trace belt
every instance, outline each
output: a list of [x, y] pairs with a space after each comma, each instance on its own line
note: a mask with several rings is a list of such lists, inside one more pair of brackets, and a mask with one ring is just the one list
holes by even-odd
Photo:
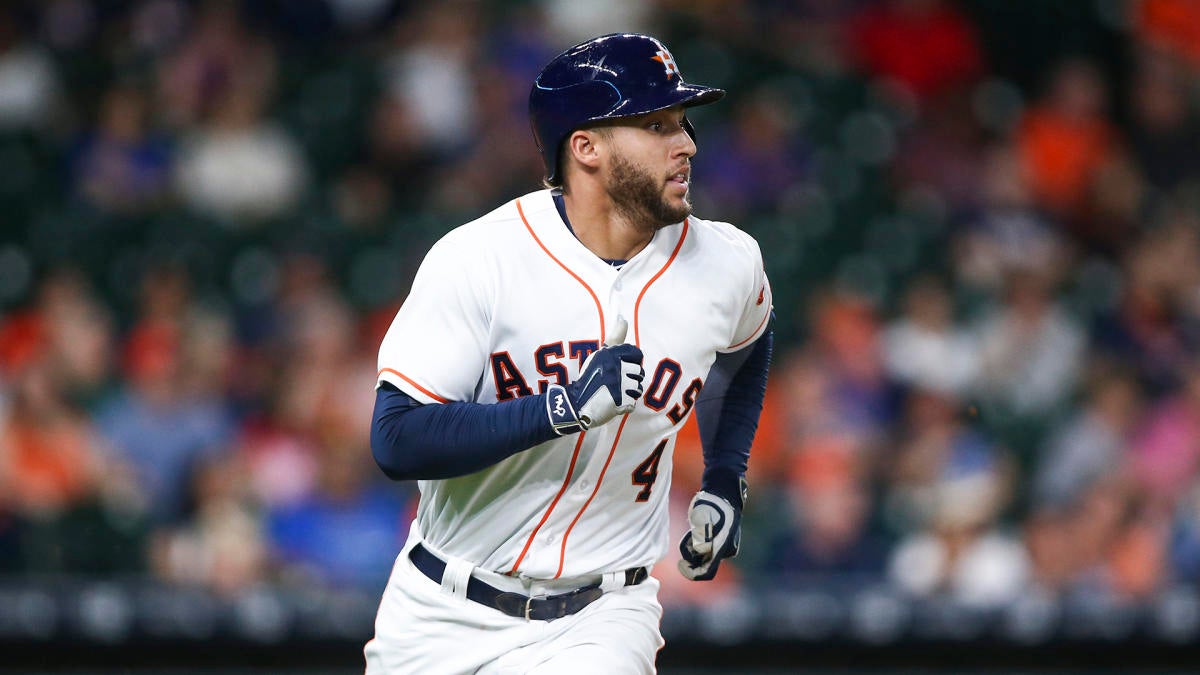
[[[472, 576], [467, 583], [466, 598], [513, 617], [531, 620], [550, 621], [576, 613], [603, 595], [600, 584], [594, 584], [561, 594], [532, 596], [511, 592], [502, 591]], [[440, 584], [447, 564], [420, 544], [416, 544], [410, 551], [409, 557], [416, 568], [433, 581]], [[648, 578], [648, 568], [640, 567], [625, 570], [625, 587], [640, 584]]]

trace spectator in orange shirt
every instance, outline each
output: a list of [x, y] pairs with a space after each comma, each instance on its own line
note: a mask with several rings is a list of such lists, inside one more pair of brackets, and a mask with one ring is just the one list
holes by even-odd
[[37, 363], [25, 368], [17, 377], [12, 404], [6, 420], [0, 420], [0, 488], [6, 506], [18, 512], [45, 518], [54, 517], [89, 497], [95, 485], [99, 459], [84, 418], [65, 404], [51, 379], [47, 364]]
[[1019, 126], [1016, 139], [1022, 161], [1038, 204], [1056, 216], [1071, 221], [1084, 207], [1091, 182], [1095, 174], [1114, 154], [1115, 131], [1105, 116], [1107, 91], [1101, 74], [1091, 62], [1080, 59], [1070, 59], [1059, 65], [1051, 79], [1049, 89], [1044, 98], [1027, 111]]

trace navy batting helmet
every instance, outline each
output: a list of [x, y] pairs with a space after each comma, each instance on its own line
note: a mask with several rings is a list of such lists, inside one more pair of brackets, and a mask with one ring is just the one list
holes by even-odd
[[[574, 131], [592, 122], [639, 115], [678, 105], [689, 107], [715, 102], [724, 96], [724, 90], [685, 83], [675, 60], [663, 44], [653, 37], [632, 33], [617, 33], [595, 38], [568, 49], [546, 65], [534, 82], [529, 100], [531, 126], [546, 169], [547, 182], [553, 185], [561, 184], [559, 154], [563, 141]], [[689, 135], [695, 136], [693, 126], [685, 120], [684, 125]]]

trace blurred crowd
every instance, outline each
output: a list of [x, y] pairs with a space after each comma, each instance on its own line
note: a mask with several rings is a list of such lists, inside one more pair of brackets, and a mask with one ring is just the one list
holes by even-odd
[[[664, 602], [717, 602], [742, 588], [858, 588], [867, 583], [994, 608], [1032, 591], [1053, 597], [1092, 592], [1135, 601], [1200, 577], [1200, 5], [1189, 0], [1101, 0], [1066, 4], [993, 0], [482, 1], [314, 0], [53, 0], [0, 4], [0, 573], [8, 575], [144, 575], [233, 595], [263, 582], [380, 589], [415, 509], [415, 484], [387, 482], [371, 461], [368, 440], [377, 347], [427, 246], [443, 232], [539, 185], [542, 169], [525, 118], [529, 84], [543, 62], [580, 39], [622, 28], [662, 36], [689, 79], [730, 89], [726, 102], [695, 111], [700, 151], [694, 162], [697, 215], [731, 221], [760, 238], [777, 299], [777, 348], [752, 463], [742, 552], [712, 585], [687, 584], [663, 562]], [[673, 514], [678, 525], [703, 468], [692, 422], [675, 448]]]

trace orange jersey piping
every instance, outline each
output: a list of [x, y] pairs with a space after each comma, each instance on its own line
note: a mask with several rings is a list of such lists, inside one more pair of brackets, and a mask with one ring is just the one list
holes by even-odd
[[389, 368], [383, 368], [377, 374], [377, 380], [384, 372], [391, 373], [400, 378], [418, 390], [422, 393], [440, 403], [447, 403], [451, 400], [437, 395], [422, 386], [412, 379], [396, 370]]
[[624, 427], [630, 416], [623, 416], [607, 458], [594, 487], [592, 492], [570, 524], [563, 536], [560, 551], [560, 564], [553, 578], [557, 579], [561, 576], [565, 562], [565, 552], [569, 535], [598, 492], [614, 454]]
[[[624, 415], [621, 421], [612, 445], [592, 492], [568, 527], [563, 536], [560, 551], [560, 563], [554, 578], [560, 578], [565, 562], [565, 553], [569, 536], [574, 526], [580, 519], [598, 492], [613, 457], [629, 415]], [[640, 304], [650, 286], [662, 276], [676, 258], [688, 233], [689, 225], [685, 218], [684, 225], [680, 238], [667, 261], [655, 275], [649, 279], [639, 294], [634, 308], [634, 331], [635, 345], [640, 347], [640, 327], [639, 314]]]
[[638, 316], [641, 301], [652, 284], [660, 278], [674, 261], [681, 248], [688, 233], [689, 227], [688, 219], [685, 219], [679, 241], [677, 243], [669, 258], [664, 265], [645, 285], [639, 294], [635, 303], [634, 314], [634, 335], [635, 345], [640, 346], [640, 323]]
[[[514, 563], [509, 573], [515, 574], [527, 553], [540, 529], [547, 521], [570, 484], [571, 479], [586, 432], [581, 432], [572, 455], [567, 474], [559, 490], [540, 520], [529, 536], [520, 554]], [[602, 306], [596, 294], [585, 281], [552, 253], [535, 233], [524, 213], [519, 198], [515, 203], [523, 224], [531, 236], [541, 249], [559, 266], [584, 287], [592, 298], [596, 306], [600, 320], [600, 341], [602, 345], [605, 337], [604, 315]]]
[[753, 338], [757, 336], [764, 325], [770, 317], [771, 312], [768, 310], [763, 318], [749, 337], [727, 348], [729, 350], [734, 350], [750, 342]]
[[603, 345], [605, 338], [605, 325], [603, 308], [596, 294], [585, 281], [552, 253], [538, 237], [529, 223], [524, 213], [519, 198], [516, 202], [516, 206], [523, 223], [530, 235], [543, 251], [557, 264], [587, 290], [594, 302], [600, 319], [600, 341]]
[[545, 524], [569, 485], [586, 431], [580, 433], [571, 458], [567, 474], [562, 485], [544, 514], [529, 536], [521, 552], [508, 574], [515, 574], [539, 531], [541, 527]]

